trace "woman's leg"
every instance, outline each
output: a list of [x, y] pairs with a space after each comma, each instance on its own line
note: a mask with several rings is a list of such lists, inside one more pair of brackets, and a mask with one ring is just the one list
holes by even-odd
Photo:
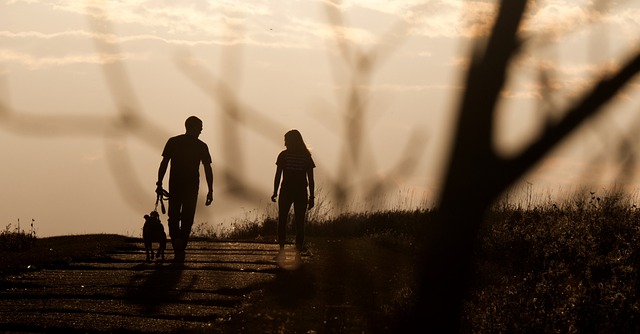
[[293, 201], [291, 197], [286, 193], [281, 191], [278, 200], [279, 209], [278, 226], [278, 241], [280, 249], [284, 249], [284, 245], [286, 240], [286, 228], [289, 212]]
[[294, 213], [295, 211], [294, 219], [296, 230], [296, 249], [302, 250], [304, 245], [305, 227], [306, 213], [308, 201], [306, 189], [304, 192], [297, 195], [294, 204]]

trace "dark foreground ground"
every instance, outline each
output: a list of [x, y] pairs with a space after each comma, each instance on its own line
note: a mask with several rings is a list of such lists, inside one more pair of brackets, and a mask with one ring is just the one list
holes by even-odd
[[[78, 236], [58, 241], [48, 248], [42, 246], [26, 255], [8, 253], [0, 254], [0, 260], [4, 266], [0, 279], [0, 332], [57, 332], [222, 333], [363, 333], [393, 332], [394, 321], [411, 306], [413, 295], [412, 257], [410, 252], [384, 247], [369, 239], [311, 239], [309, 245], [313, 256], [303, 256], [297, 267], [291, 251], [283, 264], [276, 262], [277, 246], [271, 243], [194, 241], [190, 244], [184, 265], [175, 265], [168, 261], [162, 263], [144, 263], [144, 250], [141, 240], [115, 236]], [[97, 248], [80, 255], [66, 256], [59, 249], [79, 241], [95, 243]], [[174, 256], [169, 243], [166, 256], [169, 261]], [[104, 243], [95, 241], [104, 238]]]

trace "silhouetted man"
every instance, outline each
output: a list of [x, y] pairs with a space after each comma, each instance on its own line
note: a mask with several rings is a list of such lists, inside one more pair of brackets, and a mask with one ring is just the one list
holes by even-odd
[[170, 162], [168, 221], [169, 232], [175, 255], [175, 261], [182, 262], [185, 257], [185, 251], [194, 220], [199, 186], [199, 167], [201, 162], [204, 168], [208, 190], [206, 201], [207, 206], [213, 202], [213, 174], [211, 166], [212, 160], [207, 145], [198, 138], [203, 128], [202, 122], [199, 118], [192, 116], [185, 121], [186, 134], [173, 137], [168, 140], [162, 153], [163, 159], [160, 164], [156, 191], [158, 195], [162, 194], [162, 181]]

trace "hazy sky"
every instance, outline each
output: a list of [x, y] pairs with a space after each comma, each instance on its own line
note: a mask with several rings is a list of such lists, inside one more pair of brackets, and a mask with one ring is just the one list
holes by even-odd
[[[473, 40], [485, 36], [492, 23], [496, 1], [448, 0], [277, 0], [199, 0], [187, 1], [151, 0], [91, 1], [69, 0], [2, 0], [0, 10], [0, 149], [3, 157], [0, 178], [0, 224], [30, 223], [34, 218], [39, 236], [92, 233], [115, 233], [139, 236], [145, 214], [154, 208], [154, 185], [164, 143], [170, 137], [184, 132], [184, 119], [195, 114], [205, 122], [201, 139], [208, 143], [214, 160], [216, 198], [212, 207], [199, 206], [195, 221], [226, 225], [236, 217], [252, 216], [270, 206], [276, 155], [283, 149], [283, 133], [292, 128], [300, 129], [317, 162], [316, 181], [329, 199], [335, 183], [347, 184], [354, 191], [353, 206], [364, 200], [358, 195], [376, 180], [392, 195], [399, 193], [434, 199], [439, 186], [442, 165]], [[545, 122], [561, 117], [561, 111], [594, 83], [594, 78], [616, 69], [636, 48], [640, 31], [640, 4], [636, 1], [604, 1], [553, 0], [532, 1], [521, 32], [528, 40], [514, 66], [500, 106], [496, 143], [507, 155], [516, 152], [540, 131]], [[599, 186], [615, 181], [616, 165], [637, 153], [638, 83], [636, 79], [597, 121], [589, 124], [524, 180], [541, 192], [553, 193], [588, 181]], [[345, 144], [350, 123], [349, 110], [362, 110], [362, 116], [354, 118], [361, 127], [360, 162], [346, 162], [352, 153]], [[628, 136], [632, 150], [618, 151], [620, 134]], [[396, 168], [405, 160], [416, 164], [411, 171]], [[545, 88], [538, 79], [543, 71], [550, 76]], [[251, 190], [240, 197], [236, 187]], [[543, 91], [550, 91], [553, 98], [543, 98]], [[623, 181], [635, 186], [636, 177]]]

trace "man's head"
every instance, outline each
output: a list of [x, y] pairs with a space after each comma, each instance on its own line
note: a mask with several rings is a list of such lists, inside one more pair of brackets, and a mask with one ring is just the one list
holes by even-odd
[[186, 134], [191, 135], [198, 137], [200, 134], [203, 128], [203, 124], [201, 120], [197, 117], [195, 116], [190, 116], [185, 122]]

